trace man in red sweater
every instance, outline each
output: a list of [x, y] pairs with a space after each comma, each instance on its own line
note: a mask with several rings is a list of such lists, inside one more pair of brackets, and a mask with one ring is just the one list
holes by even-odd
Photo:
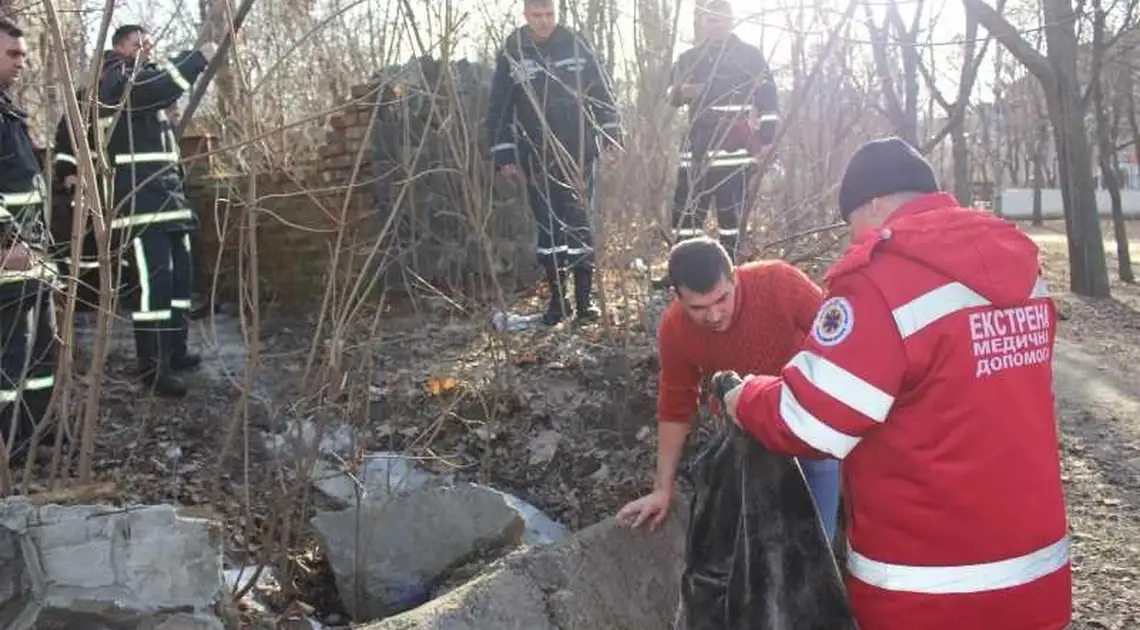
[[[617, 518], [639, 528], [645, 522], [655, 528], [664, 520], [672, 503], [675, 478], [684, 443], [698, 409], [701, 380], [722, 369], [758, 374], [775, 374], [790, 360], [811, 327], [821, 301], [821, 289], [795, 267], [783, 261], [752, 262], [733, 269], [731, 258], [721, 243], [705, 236], [682, 241], [669, 253], [668, 274], [677, 298], [664, 313], [658, 332], [660, 377], [657, 412], [659, 434], [657, 468], [653, 492], [622, 507]], [[838, 463], [834, 460], [801, 461], [802, 466], [829, 540], [834, 539], [839, 500]]]
[[1051, 358], [1056, 332], [1055, 309], [1040, 274], [1037, 246], [1016, 225], [985, 212], [960, 208], [952, 196], [939, 191], [931, 166], [902, 140], [891, 138], [866, 144], [851, 158], [839, 192], [840, 213], [852, 228], [852, 244], [827, 275], [828, 294], [807, 340], [778, 376], [756, 375], [725, 396], [725, 407], [746, 431], [775, 453], [841, 459], [848, 528], [847, 586], [856, 618], [862, 630], [1061, 630], [1071, 622], [1072, 585], [1066, 511], [1058, 450]]

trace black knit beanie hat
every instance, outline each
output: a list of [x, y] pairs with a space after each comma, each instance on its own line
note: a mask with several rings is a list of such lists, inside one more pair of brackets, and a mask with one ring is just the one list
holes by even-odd
[[874, 199], [899, 192], [933, 193], [939, 191], [933, 168], [911, 145], [897, 137], [889, 137], [868, 142], [860, 147], [851, 158], [846, 168], [841, 182], [838, 199], [840, 215], [845, 222], [854, 210]]

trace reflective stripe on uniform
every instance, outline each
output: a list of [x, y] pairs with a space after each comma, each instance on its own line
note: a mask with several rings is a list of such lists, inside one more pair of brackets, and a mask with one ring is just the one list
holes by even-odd
[[28, 192], [20, 193], [2, 193], [4, 204], [9, 207], [14, 206], [20, 206], [38, 204], [43, 202], [43, 195], [38, 191], [33, 190]]
[[183, 90], [189, 90], [191, 85], [176, 66], [168, 61], [164, 61], [158, 64], [160, 68], [167, 72], [175, 84], [179, 86]]
[[[22, 391], [36, 391], [50, 388], [54, 386], [54, 376], [46, 376], [26, 379], [23, 384]], [[0, 402], [13, 402], [17, 400], [21, 389], [17, 389], [0, 389]]]
[[756, 158], [746, 150], [732, 152], [724, 151], [714, 151], [709, 153], [708, 158], [708, 166], [714, 167], [739, 166], [754, 163]]
[[33, 265], [32, 269], [24, 270], [0, 269], [0, 285], [4, 285], [33, 280], [54, 280], [58, 273], [54, 265], [44, 262], [40, 262]]
[[813, 387], [877, 423], [882, 423], [886, 418], [894, 402], [894, 397], [825, 358], [809, 351], [801, 351], [787, 364], [798, 370]]
[[77, 165], [77, 161], [75, 157], [69, 154], [63, 153], [57, 153], [55, 157], [56, 162], [68, 163], [73, 165]]
[[168, 163], [178, 162], [179, 156], [177, 152], [146, 152], [148, 153], [120, 154], [115, 156], [115, 165], [122, 165], [136, 163], [153, 163], [155, 162]]
[[584, 69], [588, 60], [583, 57], [567, 57], [554, 62], [552, 66], [556, 68], [561, 68], [568, 67], [573, 70], [577, 69], [578, 70]]
[[677, 237], [684, 238], [698, 237], [704, 234], [704, 230], [698, 229], [675, 229], [674, 233]]
[[1026, 555], [988, 563], [953, 566], [915, 566], [885, 563], [867, 558], [848, 546], [847, 568], [852, 576], [867, 584], [889, 591], [931, 594], [954, 594], [977, 593], [1014, 587], [1030, 583], [1047, 576], [1065, 567], [1070, 559], [1070, 541], [1067, 535], [1060, 540]]
[[173, 221], [194, 219], [194, 215], [193, 211], [189, 209], [182, 209], [155, 213], [137, 214], [114, 218], [110, 227], [117, 229], [139, 225], [143, 225]]
[[559, 247], [543, 248], [537, 248], [536, 251], [538, 255], [553, 255], [559, 253], [564, 253], [568, 252], [569, 247], [565, 246], [557, 246]]
[[514, 143], [501, 143], [491, 147], [491, 152], [495, 152], [507, 150], [512, 150], [517, 148], [517, 145]]
[[[893, 310], [892, 314], [901, 338], [905, 339], [946, 316], [971, 308], [991, 305], [990, 301], [961, 283], [951, 282], [930, 291]], [[1043, 278], [1038, 278], [1028, 298], [1032, 300], [1049, 296], [1047, 285]]]
[[140, 295], [139, 300], [140, 307], [140, 312], [145, 312], [150, 310], [150, 295], [151, 291], [149, 266], [145, 254], [145, 249], [141, 238], [133, 238], [132, 245], [137, 271]]
[[131, 316], [133, 321], [166, 321], [172, 319], [172, 313], [170, 309], [156, 310], [151, 310], [151, 273], [149, 263], [146, 257], [144, 245], [141, 238], [133, 238], [132, 244], [137, 270], [137, 280], [139, 288], [139, 310], [132, 312]]
[[192, 308], [192, 301], [188, 299], [171, 299], [171, 305], [172, 309], [189, 310]]
[[[714, 150], [705, 154], [703, 161], [709, 168], [739, 166], [755, 163], [755, 157], [747, 150], [732, 151]], [[690, 153], [681, 153], [681, 167], [688, 168], [692, 166], [693, 160]]]
[[785, 381], [781, 385], [781, 391], [779, 411], [781, 417], [791, 432], [803, 442], [816, 450], [829, 454], [838, 459], [842, 460], [857, 446], [861, 439], [838, 431], [815, 416], [801, 404]]
[[749, 112], [753, 109], [751, 104], [741, 104], [737, 105], [716, 105], [709, 108], [710, 110], [718, 112]]
[[718, 229], [718, 234], [721, 236], [738, 236], [740, 230], [735, 228], [727, 229], [723, 228]]

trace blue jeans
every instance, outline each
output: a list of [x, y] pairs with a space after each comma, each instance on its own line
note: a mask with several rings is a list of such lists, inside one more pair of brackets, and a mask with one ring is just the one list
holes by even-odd
[[832, 459], [814, 460], [800, 459], [799, 462], [820, 516], [829, 543], [833, 543], [835, 538], [837, 525], [840, 489], [839, 476], [839, 461]]

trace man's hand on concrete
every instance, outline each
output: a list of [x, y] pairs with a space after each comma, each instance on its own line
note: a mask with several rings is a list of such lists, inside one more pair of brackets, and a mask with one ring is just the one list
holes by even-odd
[[79, 180], [78, 175], [67, 175], [63, 180], [63, 185], [65, 189], [73, 193], [78, 185]]
[[515, 164], [505, 164], [499, 167], [499, 173], [506, 177], [512, 178], [519, 175], [519, 170]]
[[617, 162], [622, 150], [615, 145], [610, 145], [603, 151], [602, 155], [603, 163], [607, 165], [611, 165]]
[[648, 523], [651, 531], [658, 529], [668, 515], [673, 496], [671, 491], [657, 489], [650, 494], [628, 503], [620, 509], [616, 517], [619, 522], [637, 529]]

